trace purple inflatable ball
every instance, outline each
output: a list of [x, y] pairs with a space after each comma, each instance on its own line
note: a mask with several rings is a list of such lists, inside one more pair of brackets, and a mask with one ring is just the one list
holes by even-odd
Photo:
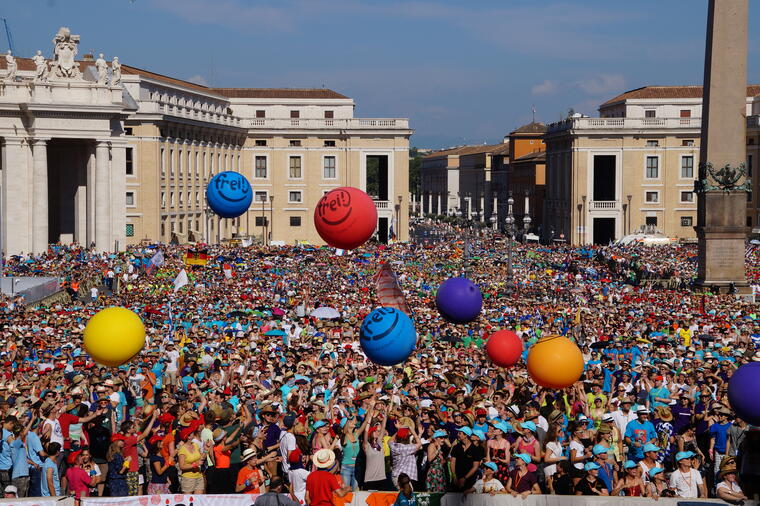
[[482, 296], [478, 287], [471, 281], [462, 277], [458, 277], [449, 279], [442, 283], [437, 291], [436, 302], [439, 311], [444, 318], [455, 323], [464, 323], [469, 322], [477, 318], [482, 308]]
[[728, 395], [729, 403], [738, 416], [751, 425], [760, 425], [760, 404], [757, 397], [757, 390], [760, 385], [760, 362], [753, 362], [739, 367], [730, 378], [728, 388]]

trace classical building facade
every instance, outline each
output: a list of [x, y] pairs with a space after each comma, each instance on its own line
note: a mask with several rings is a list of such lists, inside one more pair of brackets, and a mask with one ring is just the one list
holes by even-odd
[[[624, 93], [602, 104], [599, 109], [600, 117], [594, 118], [577, 115], [557, 123], [549, 124], [546, 136], [546, 168], [547, 176], [543, 233], [544, 240], [562, 240], [577, 244], [606, 244], [645, 227], [659, 231], [670, 237], [689, 240], [695, 239], [696, 212], [697, 208], [694, 184], [698, 176], [702, 99], [702, 86], [679, 86], [669, 87], [649, 86]], [[748, 126], [747, 137], [748, 149], [747, 166], [751, 170], [758, 159], [757, 145], [760, 140], [760, 130], [757, 119], [760, 112], [760, 86], [752, 85], [747, 88], [746, 110]], [[759, 223], [757, 192], [747, 193], [747, 223], [751, 228]], [[753, 179], [755, 189], [759, 183]]]
[[[2, 142], [0, 239], [7, 254], [44, 251], [49, 242], [93, 244], [100, 250], [124, 249], [125, 245], [146, 241], [215, 241], [241, 237], [257, 238], [268, 243], [321, 242], [312, 224], [314, 206], [324, 193], [337, 186], [356, 186], [372, 193], [379, 213], [377, 239], [386, 240], [391, 225], [401, 240], [408, 238], [408, 144], [411, 133], [407, 119], [377, 119], [353, 118], [354, 100], [328, 89], [292, 89], [210, 88], [123, 64], [116, 59], [77, 58], [79, 38], [63, 27], [54, 38], [53, 59], [46, 59], [39, 51], [33, 59], [0, 57], [0, 134]], [[248, 212], [237, 219], [220, 219], [207, 209], [204, 186], [215, 173], [235, 169], [250, 179], [255, 200]]]

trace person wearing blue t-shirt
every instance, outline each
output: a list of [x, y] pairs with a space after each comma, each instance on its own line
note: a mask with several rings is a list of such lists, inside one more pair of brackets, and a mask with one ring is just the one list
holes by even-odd
[[727, 448], [728, 431], [732, 425], [727, 419], [731, 415], [731, 411], [726, 407], [721, 407], [717, 414], [718, 420], [709, 427], [710, 441], [709, 453], [715, 464], [715, 472], [718, 473], [722, 459], [726, 456]]
[[402, 472], [398, 477], [397, 481], [398, 481], [399, 492], [393, 506], [416, 506], [416, 498], [412, 489], [410, 476]]
[[645, 407], [640, 407], [637, 411], [637, 419], [628, 422], [624, 436], [625, 441], [629, 448], [629, 458], [636, 463], [644, 458], [643, 449], [644, 445], [648, 443], [656, 443], [657, 435], [654, 425], [648, 419], [650, 415], [650, 411]]
[[11, 474], [13, 463], [13, 454], [11, 446], [13, 439], [13, 434], [11, 431], [16, 423], [16, 417], [9, 416], [3, 421], [2, 428], [2, 433], [0, 443], [0, 486], [2, 489], [11, 484]]
[[13, 459], [13, 464], [11, 478], [12, 484], [16, 486], [20, 497], [26, 497], [29, 487], [29, 475], [30, 465], [27, 456], [27, 447], [21, 435], [16, 433], [16, 437], [11, 444]]
[[31, 462], [30, 466], [29, 475], [30, 479], [28, 497], [37, 497], [41, 496], [41, 484], [42, 468], [44, 463], [40, 456], [43, 451], [43, 447], [40, 438], [35, 429], [28, 432], [26, 438], [27, 456]]
[[663, 386], [663, 376], [655, 376], [655, 385], [649, 392], [648, 396], [651, 410], [661, 406], [666, 406], [670, 404], [670, 391]]
[[60, 480], [56, 460], [62, 446], [58, 442], [48, 443], [46, 452], [48, 456], [43, 465], [42, 471], [41, 488], [41, 496], [46, 497], [61, 496]]

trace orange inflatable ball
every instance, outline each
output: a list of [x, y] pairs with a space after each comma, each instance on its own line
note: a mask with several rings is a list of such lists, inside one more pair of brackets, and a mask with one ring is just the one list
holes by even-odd
[[565, 337], [554, 335], [550, 335], [542, 338], [530, 348], [527, 360], [527, 368], [530, 375], [536, 384], [546, 388], [561, 389], [569, 387], [579, 380], [584, 368], [584, 361], [581, 351], [575, 343]]
[[377, 212], [373, 199], [363, 191], [352, 187], [341, 187], [333, 190], [324, 195], [317, 203], [314, 214], [314, 224], [319, 235], [328, 245], [345, 250], [352, 250], [362, 245], [374, 234], [377, 224]]
[[95, 362], [112, 367], [116, 367], [128, 362], [141, 351], [145, 343], [145, 329], [141, 318], [131, 310], [119, 307], [111, 307], [102, 310], [92, 316], [85, 327], [83, 341], [85, 349]]

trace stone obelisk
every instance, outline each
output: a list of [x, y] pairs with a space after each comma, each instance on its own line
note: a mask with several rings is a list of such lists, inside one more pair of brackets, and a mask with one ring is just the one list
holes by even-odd
[[748, 39], [748, 0], [709, 0], [704, 80], [699, 175], [696, 187], [698, 201], [697, 233], [699, 250], [698, 261], [698, 281], [700, 285], [725, 292], [733, 285], [742, 292], [747, 285], [745, 275], [744, 256], [747, 233], [746, 220], [746, 191], [750, 189], [744, 166], [746, 158], [746, 102]]

